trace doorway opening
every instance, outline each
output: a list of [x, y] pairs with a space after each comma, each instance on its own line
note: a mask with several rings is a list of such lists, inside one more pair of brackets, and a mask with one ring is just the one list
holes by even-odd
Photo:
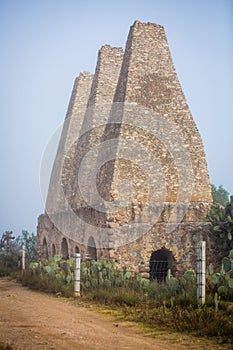
[[156, 281], [161, 282], [165, 281], [168, 274], [168, 272], [169, 268], [172, 272], [174, 272], [175, 264], [175, 260], [173, 255], [172, 252], [164, 248], [163, 248], [152, 253], [150, 260], [150, 280], [158, 280]]
[[93, 237], [91, 236], [90, 238], [89, 236], [88, 245], [86, 257], [86, 260], [90, 261], [93, 260], [97, 260], [97, 251], [95, 241]]
[[48, 247], [46, 238], [44, 236], [42, 247], [42, 254], [45, 259], [48, 259]]
[[66, 238], [63, 238], [62, 240], [61, 249], [62, 259], [66, 260], [70, 259], [69, 258], [68, 244]]
[[55, 244], [52, 244], [52, 256], [55, 256], [56, 255], [56, 251]]

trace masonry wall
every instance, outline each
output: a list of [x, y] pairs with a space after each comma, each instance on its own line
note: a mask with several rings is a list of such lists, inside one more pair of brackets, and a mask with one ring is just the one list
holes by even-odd
[[[105, 141], [115, 137], [119, 139], [115, 160], [107, 163], [102, 171], [102, 179], [98, 179], [99, 183], [99, 192], [109, 201], [119, 201], [119, 184], [121, 180], [126, 180], [132, 183], [133, 194], [128, 205], [118, 212], [107, 215], [107, 226], [113, 229], [109, 239], [110, 257], [120, 263], [136, 269], [143, 260], [141, 270], [146, 274], [148, 273], [150, 257], [153, 252], [162, 248], [171, 251], [179, 267], [194, 264], [196, 245], [193, 245], [190, 252], [190, 237], [195, 237], [196, 242], [201, 239], [204, 231], [206, 239], [208, 228], [206, 224], [202, 223], [210, 207], [212, 200], [210, 183], [204, 149], [200, 135], [191, 114], [174, 68], [165, 33], [163, 27], [150, 23], [141, 23], [136, 21], [131, 28], [126, 45], [120, 76], [114, 98], [114, 103], [132, 103], [138, 106], [143, 106], [144, 110], [139, 110], [137, 114], [138, 127], [126, 124], [130, 118], [126, 118], [126, 107], [122, 107], [121, 126], [114, 128], [107, 126], [104, 135]], [[181, 150], [174, 162], [171, 150], [177, 146], [171, 143], [171, 133], [159, 133], [163, 135], [162, 140], [158, 138], [156, 132], [143, 129], [146, 122], [145, 114], [155, 112], [161, 119], [172, 125], [174, 133], [181, 139], [184, 146], [184, 150], [190, 158], [192, 174], [192, 178], [188, 179], [185, 175], [184, 154]], [[119, 240], [118, 228], [136, 223], [150, 222], [151, 212], [142, 210], [149, 201], [151, 205], [163, 202], [164, 204], [161, 214], [156, 224], [151, 226], [146, 235], [141, 236], [133, 230], [129, 233], [135, 238], [137, 243], [131, 243], [124, 246], [124, 255], [122, 251], [122, 246], [116, 248], [115, 244], [117, 239]], [[152, 161], [148, 166], [148, 174], [144, 173], [139, 161], [138, 163], [140, 148], [136, 149], [132, 161], [119, 157], [124, 139], [132, 142], [142, 144], [154, 155], [154, 159], [158, 160], [160, 166], [156, 168]], [[189, 181], [192, 185], [189, 200], [190, 204], [185, 216], [181, 216], [182, 230], [175, 226], [172, 231], [167, 229], [168, 220], [179, 222], [178, 213], [183, 204], [187, 199], [187, 193], [183, 190]], [[152, 185], [153, 191], [149, 194], [148, 183], [149, 174], [153, 174]], [[166, 196], [163, 200], [164, 190], [161, 185], [162, 180], [166, 183]], [[158, 120], [154, 125], [159, 128], [167, 126]], [[192, 262], [187, 261], [187, 252], [192, 253]], [[181, 204], [179, 210], [174, 210], [177, 202]], [[110, 125], [112, 116], [110, 114], [108, 122]], [[161, 171], [165, 179], [161, 180]], [[181, 177], [181, 170], [184, 177], [182, 182]], [[180, 170], [176, 165], [180, 163]]]
[[[202, 239], [209, 241], [208, 225], [203, 221], [212, 201], [210, 183], [204, 149], [200, 135], [191, 114], [174, 68], [163, 26], [150, 23], [141, 23], [136, 21], [130, 29], [124, 53], [121, 48], [113, 48], [108, 45], [102, 47], [99, 53], [94, 77], [85, 73], [76, 81], [69, 108], [64, 127], [51, 179], [47, 203], [47, 213], [39, 218], [38, 233], [42, 243], [45, 238], [50, 248], [54, 241], [59, 242], [55, 249], [59, 252], [59, 246], [65, 236], [72, 252], [78, 246], [84, 257], [88, 254], [88, 246], [93, 240], [97, 251], [97, 258], [108, 257], [116, 262], [120, 266], [125, 266], [148, 277], [152, 252], [163, 249], [173, 256], [175, 263], [174, 273], [195, 265], [197, 242]], [[150, 212], [144, 209], [148, 203], [155, 212], [161, 210], [156, 221], [141, 236], [132, 231], [133, 239], [127, 244], [116, 245], [117, 229], [121, 227], [129, 228], [133, 224], [148, 223], [151, 218]], [[105, 210], [107, 203], [116, 203], [120, 201], [122, 181], [130, 182], [132, 189], [130, 198], [125, 197], [126, 205], [112, 212]], [[113, 158], [102, 164], [108, 151], [102, 152], [100, 145], [113, 140], [118, 141], [110, 146]], [[96, 232], [99, 227], [113, 229], [104, 243]], [[152, 156], [148, 163], [139, 149], [127, 146], [141, 144]], [[82, 220], [77, 225], [70, 221], [68, 207]], [[191, 187], [188, 210], [185, 206], [187, 199], [186, 187], [189, 182]], [[92, 175], [97, 169], [95, 194], [92, 185], [93, 181]], [[149, 129], [145, 127], [148, 122], [148, 113], [153, 118]], [[61, 189], [57, 190], [56, 178], [61, 179]], [[185, 162], [190, 162], [191, 173], [187, 171]], [[79, 115], [80, 109], [82, 117], [77, 121], [73, 115]], [[131, 157], [124, 157], [124, 146]], [[179, 144], [177, 138], [182, 141], [182, 149], [178, 150]], [[79, 135], [76, 142], [72, 142], [74, 135]], [[118, 124], [112, 123], [117, 114]], [[134, 125], [135, 111], [138, 125]], [[81, 183], [77, 180], [82, 170]], [[92, 153], [92, 158], [86, 159], [86, 155]], [[147, 173], [142, 168], [147, 163]], [[179, 214], [184, 212], [181, 219], [179, 224]], [[128, 103], [133, 108], [128, 111]], [[55, 227], [53, 221], [59, 224]], [[103, 165], [98, 169], [99, 164]]]
[[[71, 199], [71, 204], [74, 210], [89, 207], [93, 200], [92, 192], [90, 189], [90, 183], [89, 176], [95, 167], [94, 162], [99, 157], [96, 150], [94, 161], [89, 165], [87, 163], [83, 170], [82, 177], [83, 181], [82, 186], [82, 195], [80, 192], [78, 177], [80, 170], [80, 164], [86, 154], [91, 150], [95, 149], [102, 140], [103, 135], [106, 122], [106, 117], [108, 114], [112, 104], [120, 72], [123, 56], [123, 49], [105, 45], [99, 50], [96, 69], [86, 110], [84, 121], [82, 125], [81, 132], [82, 136], [79, 143], [76, 148], [75, 157], [75, 171], [70, 182], [70, 190], [75, 194]], [[85, 215], [88, 221], [88, 214]], [[102, 214], [100, 220], [103, 221]], [[86, 198], [82, 198], [84, 194]]]
[[72, 92], [71, 97], [63, 127], [61, 136], [58, 148], [51, 175], [46, 204], [46, 211], [50, 214], [60, 212], [67, 210], [67, 205], [64, 195], [64, 188], [69, 181], [70, 177], [73, 172], [74, 160], [74, 154], [76, 149], [79, 136], [84, 117], [92, 82], [93, 77], [94, 76], [86, 72], [82, 72], [75, 80]]
[[[63, 126], [61, 136], [51, 174], [47, 198], [46, 203], [45, 214], [39, 216], [37, 232], [39, 245], [43, 247], [43, 241], [45, 240], [48, 246], [48, 253], [52, 256], [52, 244], [54, 244], [55, 250], [57, 253], [61, 251], [62, 234], [51, 219], [54, 215], [58, 216], [67, 211], [70, 206], [64, 193], [64, 189], [73, 171], [74, 161], [74, 155], [87, 104], [91, 88], [93, 76], [89, 73], [83, 72], [75, 80], [65, 120]], [[66, 168], [64, 168], [64, 164], [66, 164]]]
[[[165, 33], [164, 29], [162, 26], [151, 23], [141, 23], [136, 21], [130, 30], [126, 46], [120, 77], [114, 98], [114, 102], [124, 101], [150, 108], [165, 118], [175, 124], [177, 131], [181, 137], [191, 157], [192, 166], [194, 174], [194, 181], [191, 202], [202, 202], [211, 203], [212, 200], [210, 183], [205, 154], [201, 138], [191, 114], [174, 68]], [[167, 202], [172, 202], [177, 200], [177, 179], [171, 160], [167, 159], [166, 151], [158, 143], [154, 142], [158, 157], [163, 164], [164, 173], [168, 180], [168, 191]], [[150, 140], [148, 140], [149, 148], [151, 145]]]
[[[51, 238], [46, 240], [51, 243], [54, 239], [60, 242], [63, 235], [69, 239], [72, 246], [74, 241], [72, 237], [78, 237], [79, 244], [88, 246], [88, 241], [93, 232], [85, 232], [81, 223], [77, 226], [71, 215], [72, 210], [81, 221], [96, 225], [105, 225], [106, 221], [106, 217], [105, 213], [93, 210], [90, 204], [90, 197], [88, 181], [84, 182], [82, 188], [82, 194], [79, 188], [78, 177], [79, 176], [80, 164], [85, 154], [100, 142], [103, 134], [106, 121], [106, 117], [111, 106], [119, 76], [123, 55], [123, 49], [105, 45], [99, 51], [94, 79], [89, 73], [83, 73], [75, 83], [63, 129], [62, 135], [59, 146], [51, 177], [46, 208], [46, 212], [49, 216], [39, 218], [38, 230], [40, 239], [40, 243], [50, 234]], [[82, 175], [82, 179], [88, 179], [90, 168]], [[103, 114], [101, 108], [97, 113], [96, 108], [99, 106], [104, 106]], [[102, 242], [98, 242], [98, 237], [95, 237], [96, 245], [100, 246]], [[50, 216], [55, 225], [48, 224]], [[97, 253], [102, 254], [101, 250]], [[80, 117], [77, 121], [77, 115]], [[86, 185], [86, 191], [83, 190]]]

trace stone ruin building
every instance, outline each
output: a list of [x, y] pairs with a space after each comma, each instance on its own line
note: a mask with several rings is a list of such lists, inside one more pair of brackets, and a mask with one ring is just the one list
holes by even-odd
[[[99, 51], [95, 74], [81, 73], [75, 81], [56, 156], [51, 175], [45, 211], [38, 219], [38, 241], [45, 256], [61, 253], [65, 259], [74, 256], [75, 252], [80, 252], [83, 260], [108, 258], [148, 278], [158, 278], [159, 273], [166, 275], [168, 269], [177, 274], [184, 269], [196, 266], [197, 243], [201, 240], [206, 240], [208, 245], [208, 226], [204, 219], [212, 202], [211, 190], [205, 154], [201, 138], [190, 111], [173, 65], [164, 29], [161, 25], [136, 21], [131, 27], [126, 44], [125, 50], [105, 45]], [[130, 183], [131, 193], [128, 187], [124, 185]], [[92, 155], [87, 160], [85, 155]]]

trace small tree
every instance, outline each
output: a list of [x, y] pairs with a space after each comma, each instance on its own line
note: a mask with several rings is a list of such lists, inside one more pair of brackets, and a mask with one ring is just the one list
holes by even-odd
[[19, 254], [17, 243], [16, 245], [15, 238], [12, 231], [5, 231], [2, 235], [1, 239], [0, 240], [0, 264], [5, 268], [15, 268], [19, 266], [20, 252]]
[[30, 234], [27, 230], [23, 230], [21, 235], [15, 238], [12, 231], [7, 231], [3, 233], [0, 242], [0, 264], [3, 268], [7, 268], [12, 269], [20, 267], [21, 262], [22, 250], [22, 246], [25, 245], [25, 256], [26, 264], [28, 265], [32, 262], [37, 261], [36, 241], [36, 237], [34, 233]]
[[35, 234], [33, 233], [30, 234], [28, 231], [24, 230], [23, 230], [21, 235], [16, 238], [16, 242], [19, 250], [21, 250], [23, 245], [25, 245], [25, 258], [27, 266], [29, 263], [34, 262], [37, 260], [37, 252], [36, 247], [37, 239]]
[[2, 236], [0, 240], [0, 250], [1, 252], [5, 251], [9, 251], [12, 245], [12, 242], [15, 238], [12, 231], [5, 231], [2, 235]]
[[211, 187], [213, 199], [214, 203], [222, 205], [222, 206], [226, 206], [229, 201], [229, 194], [227, 190], [222, 187], [224, 186], [220, 185], [218, 188], [213, 184], [211, 184]]

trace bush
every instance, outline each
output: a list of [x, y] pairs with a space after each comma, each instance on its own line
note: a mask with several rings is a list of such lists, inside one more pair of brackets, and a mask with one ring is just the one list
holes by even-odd
[[13, 348], [11, 345], [7, 344], [0, 344], [0, 350], [16, 350], [16, 348]]
[[31, 263], [29, 269], [26, 269], [22, 274], [18, 276], [17, 280], [26, 286], [32, 289], [35, 289], [50, 293], [60, 293], [64, 296], [69, 297], [73, 295], [73, 259], [66, 261], [62, 259], [61, 255], [57, 255], [47, 260], [45, 260], [39, 263]]

